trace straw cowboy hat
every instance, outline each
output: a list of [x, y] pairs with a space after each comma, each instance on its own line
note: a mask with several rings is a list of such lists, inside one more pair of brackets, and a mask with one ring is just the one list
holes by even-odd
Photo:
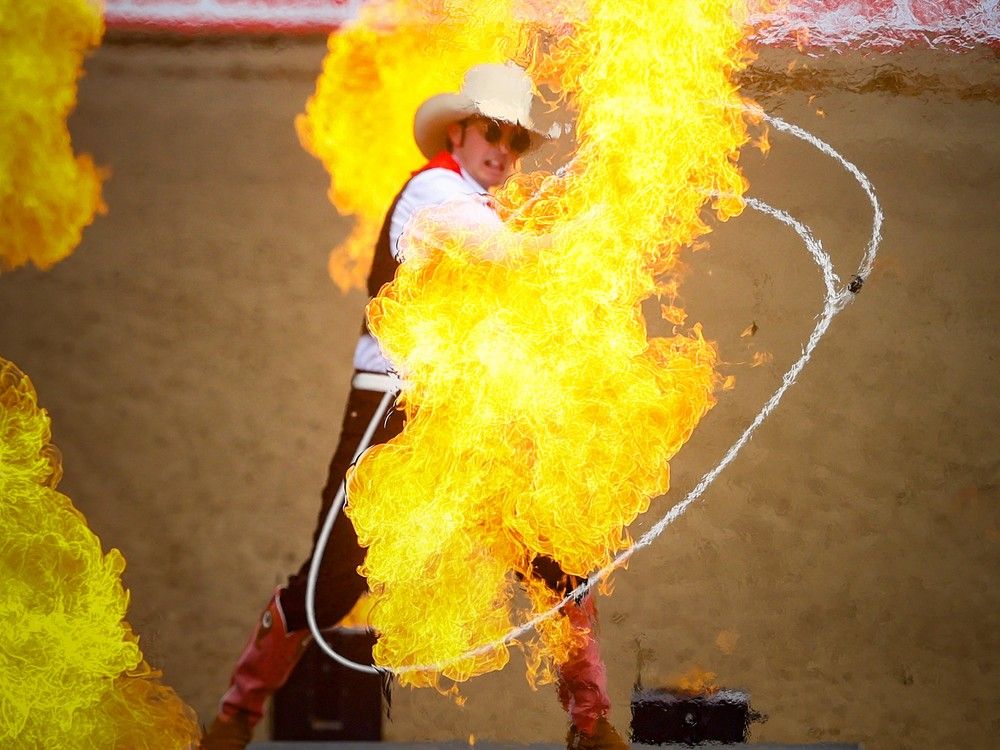
[[529, 151], [537, 147], [548, 136], [535, 125], [531, 115], [534, 98], [532, 81], [524, 69], [512, 63], [500, 64], [493, 63], [476, 65], [467, 71], [459, 93], [445, 93], [432, 96], [419, 107], [414, 118], [414, 139], [424, 157], [431, 158], [446, 146], [448, 125], [476, 115], [522, 126], [532, 134]]

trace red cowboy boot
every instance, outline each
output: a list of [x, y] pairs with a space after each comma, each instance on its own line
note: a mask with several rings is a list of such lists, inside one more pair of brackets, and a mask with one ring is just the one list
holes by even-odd
[[310, 634], [307, 629], [289, 634], [279, 598], [280, 586], [275, 592], [261, 616], [259, 624], [236, 663], [228, 690], [222, 698], [219, 714], [202, 739], [200, 750], [241, 750], [251, 741], [254, 726], [262, 719], [265, 701], [285, 683], [300, 657]]
[[588, 734], [581, 731], [575, 726], [571, 727], [566, 739], [567, 750], [627, 750], [631, 747], [618, 733], [605, 717], [600, 717], [594, 724], [592, 731]]
[[559, 666], [558, 690], [561, 703], [573, 722], [567, 738], [567, 747], [571, 750], [621, 750], [629, 747], [608, 721], [606, 717], [611, 705], [608, 693], [606, 668], [600, 655], [596, 632], [596, 607], [592, 596], [588, 595], [579, 603], [570, 603], [562, 609], [576, 630], [587, 631], [586, 641], [580, 648], [572, 652], [566, 662]]

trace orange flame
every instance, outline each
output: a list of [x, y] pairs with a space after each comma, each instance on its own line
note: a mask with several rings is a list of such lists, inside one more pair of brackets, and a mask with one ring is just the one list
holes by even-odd
[[[576, 111], [578, 148], [565, 177], [528, 173], [510, 181], [497, 195], [506, 224], [498, 231], [458, 234], [447, 220], [448, 210], [430, 210], [415, 217], [403, 267], [369, 307], [370, 326], [409, 382], [399, 402], [408, 418], [401, 436], [366, 453], [349, 478], [349, 514], [368, 553], [363, 569], [375, 597], [371, 623], [380, 634], [374, 657], [384, 667], [448, 663], [440, 673], [456, 681], [502, 667], [510, 657], [506, 648], [460, 659], [467, 651], [499, 639], [527, 614], [516, 610], [514, 592], [525, 586], [532, 612], [549, 608], [559, 599], [530, 575], [533, 558], [547, 554], [569, 574], [587, 575], [631, 543], [626, 527], [669, 487], [668, 464], [714, 401], [716, 353], [696, 324], [687, 334], [648, 340], [640, 308], [642, 299], [677, 286], [670, 277], [680, 249], [710, 230], [701, 212], [711, 190], [727, 196], [712, 201], [720, 220], [740, 213], [745, 182], [734, 162], [747, 138], [733, 75], [750, 59], [729, 0], [562, 2], [535, 13], [527, 4], [477, 2], [437, 2], [419, 14], [409, 2], [382, 3], [345, 34], [332, 38], [324, 73], [299, 132], [336, 176], [332, 196], [337, 206], [377, 220], [417, 159], [409, 137], [410, 117], [421, 100], [438, 91], [455, 90], [468, 65], [508, 56], [527, 66], [534, 80], [546, 82], [564, 106]], [[525, 647], [532, 678], [547, 680], [576, 637], [565, 618], [551, 618], [540, 627], [540, 640]], [[352, 112], [378, 104], [347, 141], [334, 106]], [[360, 250], [349, 264], [334, 263], [338, 284], [356, 283], [363, 271]], [[437, 685], [440, 675], [435, 671], [402, 673], [404, 684]], [[415, 22], [432, 13], [452, 24], [446, 34]], [[392, 31], [385, 31], [394, 13], [404, 13]], [[358, 187], [363, 180], [380, 183], [366, 193]], [[339, 86], [345, 95], [333, 102], [330, 91]], [[382, 131], [384, 140], [357, 137]], [[375, 171], [365, 163], [379, 153]]]
[[661, 317], [665, 320], [675, 325], [683, 325], [687, 317], [687, 313], [681, 308], [674, 305], [661, 305]]
[[374, 602], [370, 596], [364, 595], [357, 601], [353, 607], [336, 625], [340, 628], [366, 630], [370, 628], [371, 624], [371, 612]]
[[766, 156], [769, 152], [771, 147], [767, 128], [765, 125], [758, 139], [755, 140], [753, 144], [761, 153], [761, 154]]
[[714, 683], [717, 677], [715, 673], [694, 666], [691, 670], [673, 680], [669, 688], [671, 691], [688, 695], [709, 695], [717, 692], [720, 688]]
[[295, 120], [302, 146], [322, 161], [332, 177], [328, 196], [340, 213], [357, 218], [351, 234], [331, 252], [328, 268], [332, 279], [342, 291], [363, 288], [384, 214], [400, 186], [423, 161], [412, 137], [412, 115], [422, 101], [437, 93], [458, 90], [466, 69], [479, 62], [500, 62], [513, 54], [522, 24], [513, 21], [513, 0], [463, 2], [459, 0], [388, 0], [363, 4], [357, 21], [329, 37], [327, 53], [314, 95], [307, 101], [306, 112]]
[[83, 230], [104, 207], [101, 197], [101, 182], [104, 175], [87, 155], [74, 156], [66, 120], [76, 103], [76, 83], [82, 72], [83, 53], [100, 42], [103, 32], [103, 19], [99, 6], [89, 0], [35, 0], [30, 3], [0, 0], [0, 36], [3, 40], [3, 53], [0, 57], [0, 110], [3, 114], [0, 141], [0, 271], [16, 268], [29, 262], [45, 270], [75, 251]]

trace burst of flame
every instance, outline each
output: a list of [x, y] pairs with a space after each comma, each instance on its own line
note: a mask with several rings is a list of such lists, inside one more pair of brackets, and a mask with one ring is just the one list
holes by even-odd
[[683, 325], [687, 317], [687, 313], [681, 308], [675, 305], [661, 305], [661, 317], [665, 320], [675, 325]]
[[[99, 541], [67, 497], [55, 490], [62, 473], [60, 454], [50, 442], [50, 422], [26, 376], [0, 356], [0, 516], [4, 521], [0, 557], [0, 744], [5, 747], [72, 747], [185, 748], [198, 738], [194, 712], [158, 680], [160, 675], [144, 660], [135, 634], [123, 619], [129, 598], [119, 579], [126, 563], [117, 549], [103, 555]], [[73, 252], [84, 228], [103, 207], [100, 197], [101, 175], [87, 155], [74, 158], [65, 119], [74, 106], [83, 53], [101, 41], [103, 22], [98, 5], [88, 0], [41, 0], [29, 3], [0, 0], [0, 30], [5, 44], [0, 60], [0, 221], [0, 270], [32, 263], [44, 270]]]
[[[369, 18], [330, 44], [332, 58], [319, 85], [350, 87], [334, 105], [352, 112], [375, 106], [384, 129], [384, 139], [366, 140], [347, 130], [328, 140], [329, 154], [357, 160], [357, 175], [348, 178], [349, 161], [336, 162], [334, 200], [361, 213], [361, 181], [387, 178], [365, 198], [366, 211], [380, 220], [390, 197], [416, 162], [408, 128], [414, 108], [429, 94], [456, 89], [464, 68], [506, 52], [557, 93], [559, 102], [576, 112], [577, 152], [565, 177], [531, 173], [510, 181], [498, 196], [506, 223], [498, 232], [460, 235], [450, 229], [446, 209], [423, 212], [409, 236], [408, 261], [368, 309], [372, 328], [409, 383], [400, 400], [408, 422], [400, 437], [365, 454], [349, 479], [349, 513], [368, 552], [363, 570], [375, 595], [376, 662], [391, 667], [447, 661], [502, 636], [526, 614], [516, 610], [514, 592], [525, 586], [533, 612], [550, 607], [558, 598], [529, 574], [536, 555], [551, 556], [568, 574], [587, 575], [629, 544], [628, 525], [668, 488], [668, 462], [714, 402], [716, 353], [696, 324], [687, 334], [649, 340], [639, 305], [645, 297], [677, 289], [671, 275], [680, 249], [710, 230], [702, 214], [710, 190], [726, 195], [712, 205], [721, 220], [740, 213], [745, 182], [734, 162], [747, 139], [734, 74], [748, 62], [741, 24], [729, 0], [567, 2], [548, 5], [545, 11], [481, 2], [462, 4], [466, 14], [442, 37], [431, 26], [380, 33]], [[526, 645], [529, 671], [545, 680], [577, 639], [566, 618], [551, 618], [540, 629], [540, 640]], [[458, 681], [503, 666], [510, 655], [502, 648], [449, 664], [442, 675]], [[321, 153], [318, 123], [350, 118], [320, 116], [320, 92], [299, 129], [314, 152]], [[400, 680], [413, 685], [438, 685], [438, 673], [407, 672]], [[357, 65], [340, 82], [327, 80], [352, 59], [354, 45], [360, 50]], [[463, 43], [465, 28], [505, 33]], [[453, 20], [455, 10], [445, 1], [432, 9]], [[356, 277], [357, 268], [343, 271], [342, 284]], [[405, 53], [389, 48], [401, 38]]]
[[38, 405], [33, 385], [12, 363], [0, 357], [0, 513], [4, 520], [0, 557], [0, 617], [4, 622], [0, 638], [0, 747], [187, 748], [199, 735], [194, 714], [171, 689], [159, 683], [159, 674], [144, 660], [135, 634], [124, 618], [129, 598], [119, 579], [126, 563], [117, 549], [103, 555], [100, 542], [68, 498], [55, 490], [62, 473], [60, 453], [50, 442], [50, 419]]
[[761, 152], [761, 154], [766, 156], [769, 152], [771, 147], [767, 129], [765, 127], [762, 131], [758, 139], [754, 141], [753, 145]]
[[362, 595], [352, 608], [336, 625], [340, 628], [368, 630], [371, 625], [371, 610], [374, 603], [370, 596]]
[[15, 268], [31, 262], [44, 270], [70, 254], [79, 243], [82, 231], [104, 207], [101, 200], [101, 174], [88, 155], [74, 156], [65, 120], [76, 102], [76, 84], [82, 70], [82, 58], [87, 49], [100, 43], [104, 24], [99, 7], [89, 0], [0, 0], [0, 36], [3, 40], [3, 52], [0, 56], [0, 227], [0, 271]]
[[718, 692], [719, 688], [715, 683], [717, 674], [694, 666], [691, 670], [672, 681], [669, 689], [675, 692], [690, 695], [708, 695]]
[[436, 93], [458, 90], [465, 71], [476, 63], [501, 61], [512, 54], [522, 25], [513, 21], [513, 0], [433, 0], [387, 0], [364, 3], [357, 20], [329, 38], [328, 49], [316, 90], [295, 123], [303, 146], [322, 161], [332, 176], [329, 197], [340, 213], [357, 218], [352, 233], [330, 253], [329, 274], [342, 291], [364, 287], [379, 229], [392, 198], [409, 175], [423, 160], [412, 138], [412, 115], [421, 102]]

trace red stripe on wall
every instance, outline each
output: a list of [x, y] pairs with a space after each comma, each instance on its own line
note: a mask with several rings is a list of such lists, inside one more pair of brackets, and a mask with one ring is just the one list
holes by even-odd
[[[854, 48], [887, 49], [913, 44], [959, 50], [981, 44], [1000, 46], [1000, 0], [789, 0], [781, 11], [765, 12], [763, 0], [749, 0], [755, 31], [752, 38], [761, 46], [790, 46], [807, 39], [809, 48], [824, 50]], [[355, 16], [361, 0], [105, 0], [105, 18], [109, 28], [197, 33], [324, 33], [335, 29]]]

